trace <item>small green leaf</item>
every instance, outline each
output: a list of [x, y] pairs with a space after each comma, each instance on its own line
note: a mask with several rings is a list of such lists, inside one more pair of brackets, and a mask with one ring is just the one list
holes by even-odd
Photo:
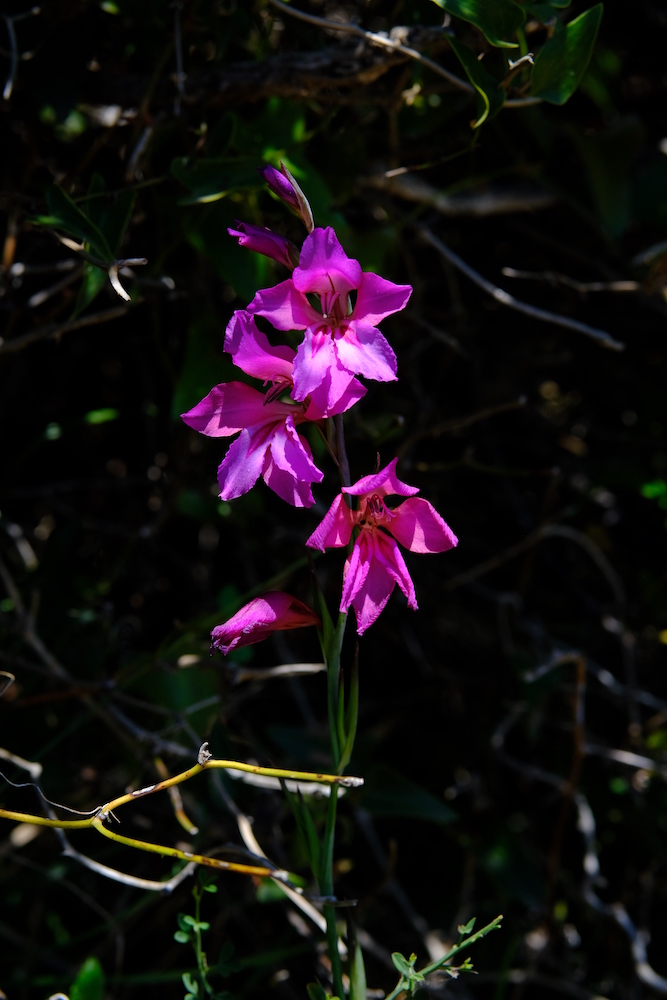
[[89, 411], [84, 417], [84, 421], [89, 424], [94, 425], [98, 425], [116, 420], [119, 416], [118, 410], [111, 408], [102, 408], [97, 410]]
[[189, 943], [191, 939], [190, 935], [186, 931], [179, 930], [174, 933], [174, 939], [179, 943], [184, 944]]
[[182, 974], [182, 981], [185, 988], [189, 993], [196, 996], [199, 992], [199, 984], [188, 971]]
[[470, 933], [473, 929], [476, 922], [476, 918], [474, 917], [464, 925], [459, 925], [457, 928], [459, 935], [463, 936]]
[[107, 272], [87, 262], [84, 265], [82, 282], [80, 288], [72, 318], [76, 318], [96, 297], [104, 286], [107, 280]]
[[366, 1000], [367, 990], [367, 986], [365, 968], [361, 946], [357, 943], [355, 948], [350, 967], [350, 985], [349, 1000]]
[[469, 48], [453, 38], [449, 38], [449, 42], [465, 71], [477, 94], [477, 118], [472, 127], [478, 129], [485, 121], [490, 120], [498, 113], [504, 104], [506, 93], [499, 83], [486, 69]]
[[474, 25], [480, 29], [489, 43], [497, 47], [512, 48], [517, 47], [517, 42], [507, 40], [524, 24], [525, 14], [521, 7], [510, 0], [434, 0], [435, 3], [449, 13]]
[[90, 956], [82, 965], [70, 989], [70, 1000], [102, 1000], [104, 994], [105, 980], [104, 973], [98, 959]]
[[395, 952], [391, 956], [394, 965], [399, 973], [405, 977], [409, 977], [413, 974], [414, 970], [412, 965], [401, 953]]
[[667, 482], [662, 479], [660, 479], [643, 484], [640, 491], [643, 497], [649, 499], [657, 499], [667, 497]]
[[532, 75], [531, 95], [556, 105], [562, 105], [571, 97], [581, 81], [591, 57], [603, 14], [603, 4], [599, 3], [583, 13], [563, 27], [559, 25], [553, 35], [545, 44], [536, 57]]
[[218, 889], [218, 887], [214, 884], [207, 884], [207, 885], [203, 887], [204, 891], [211, 893], [217, 893]]

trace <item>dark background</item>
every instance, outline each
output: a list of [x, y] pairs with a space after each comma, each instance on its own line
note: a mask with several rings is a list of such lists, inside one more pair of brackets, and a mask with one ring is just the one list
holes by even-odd
[[[0, 551], [25, 605], [5, 588], [0, 605], [1, 667], [17, 677], [0, 702], [0, 746], [44, 766], [40, 785], [51, 799], [82, 810], [156, 779], [156, 752], [172, 772], [191, 765], [204, 738], [216, 755], [303, 768], [328, 766], [324, 677], [236, 683], [239, 668], [320, 659], [314, 631], [289, 633], [224, 660], [208, 657], [208, 631], [267, 583], [311, 600], [303, 544], [338, 489], [332, 464], [315, 452], [327, 475], [311, 511], [291, 510], [262, 484], [229, 505], [216, 498], [215, 471], [226, 445], [191, 432], [177, 417], [234, 370], [221, 350], [225, 324], [258, 288], [286, 277], [280, 267], [238, 248], [225, 229], [237, 217], [303, 239], [301, 225], [255, 181], [234, 184], [220, 201], [190, 204], [182, 172], [203, 155], [257, 159], [284, 150], [312, 202], [318, 225], [333, 224], [349, 254], [390, 279], [415, 285], [409, 308], [382, 325], [399, 358], [399, 382], [373, 385], [346, 421], [353, 480], [400, 453], [399, 473], [437, 507], [461, 540], [456, 552], [407, 558], [421, 607], [414, 615], [398, 594], [361, 643], [360, 733], [351, 770], [368, 778], [366, 789], [342, 800], [337, 852], [337, 894], [357, 901], [370, 988], [392, 990], [396, 980], [387, 952], [418, 952], [420, 964], [470, 916], [505, 921], [472, 955], [478, 972], [445, 987], [461, 997], [642, 997], [652, 991], [637, 975], [630, 941], [634, 927], [649, 933], [648, 962], [667, 977], [666, 829], [667, 636], [664, 257], [633, 264], [636, 255], [667, 238], [666, 70], [667, 14], [660, 3], [607, 4], [596, 51], [581, 88], [566, 106], [508, 109], [474, 135], [472, 101], [414, 63], [282, 16], [261, 2], [190, 2], [181, 9], [184, 96], [177, 96], [173, 7], [160, 3], [45, 2], [41, 12], [15, 24], [22, 60], [10, 100], [2, 101], [3, 344], [0, 348]], [[193, 967], [192, 951], [173, 940], [177, 912], [191, 912], [190, 880], [165, 897], [108, 881], [67, 857], [51, 831], [17, 846], [5, 821], [0, 832], [0, 987], [11, 1000], [67, 991], [84, 958], [99, 959], [112, 997], [182, 996], [180, 974]], [[35, 304], [31, 297], [68, 277], [54, 265], [76, 257], [37, 219], [53, 182], [81, 200], [98, 174], [109, 191], [136, 190], [121, 255], [149, 259], [123, 282], [133, 295], [125, 315], [7, 351], [13, 339], [68, 320], [76, 306], [80, 279]], [[305, 983], [325, 976], [318, 936], [263, 884], [229, 873], [203, 903], [209, 959], [230, 941], [240, 966], [217, 984], [239, 997], [305, 996]], [[202, 832], [191, 839], [177, 826], [166, 795], [124, 809], [122, 833], [162, 843], [242, 844], [229, 799], [252, 817], [258, 840], [271, 859], [308, 879], [304, 853], [283, 796], [225, 778], [221, 790], [202, 776], [183, 788], [186, 809]], [[449, 216], [368, 182], [391, 168], [433, 165], [410, 175], [440, 192], [482, 195], [539, 190], [553, 199], [543, 210]], [[499, 305], [421, 241], [415, 224], [425, 224], [476, 270], [522, 300], [602, 329], [627, 346], [623, 353]], [[427, 0], [300, 5], [321, 16], [356, 17], [367, 29], [442, 25], [443, 11]], [[165, 878], [170, 863], [100, 840], [93, 831], [71, 835], [72, 846], [103, 863], [146, 878]], [[600, 879], [585, 876], [585, 847], [569, 777], [593, 810]], [[333, 609], [343, 557], [334, 551], [318, 560], [317, 571]], [[0, 791], [4, 808], [41, 810], [33, 789]], [[635, 281], [635, 291], [581, 291], [552, 275], [584, 282]], [[576, 670], [586, 678], [585, 735], [572, 716]], [[124, 305], [107, 282], [84, 316]], [[126, 115], [110, 127], [95, 123], [96, 108], [118, 105]], [[427, 53], [462, 74], [443, 37]], [[503, 267], [550, 274], [538, 280], [504, 277]], [[480, 34], [457, 22], [470, 45], [485, 46]], [[629, 931], [604, 906], [626, 907]], [[26, 773], [3, 762], [6, 777], [24, 782]], [[545, 524], [568, 529], [538, 537]]]

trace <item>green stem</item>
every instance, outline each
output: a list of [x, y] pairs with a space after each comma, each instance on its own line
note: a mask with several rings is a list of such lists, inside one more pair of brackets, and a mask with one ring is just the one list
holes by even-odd
[[340, 676], [340, 657], [347, 619], [347, 615], [344, 611], [339, 614], [337, 625], [331, 643], [331, 649], [324, 651], [327, 665], [328, 683], [328, 717], [331, 741], [333, 764], [333, 769], [337, 771], [343, 749], [340, 745], [338, 737], [338, 711]]
[[[331, 790], [328, 805], [325, 828], [322, 858], [322, 870], [320, 880], [320, 891], [323, 896], [334, 896], [333, 873], [333, 860], [337, 806], [337, 789], [335, 785]], [[338, 948], [338, 933], [336, 923], [336, 912], [335, 907], [324, 905], [324, 913], [327, 925], [327, 944], [331, 963], [334, 994], [344, 1000], [345, 996], [342, 978], [342, 965]]]

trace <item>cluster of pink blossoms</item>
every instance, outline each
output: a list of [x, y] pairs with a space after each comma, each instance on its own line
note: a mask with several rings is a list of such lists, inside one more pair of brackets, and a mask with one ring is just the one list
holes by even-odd
[[[299, 427], [344, 413], [367, 393], [359, 377], [383, 382], [397, 380], [397, 358], [378, 326], [381, 320], [405, 307], [413, 289], [362, 270], [360, 264], [346, 255], [332, 228], [315, 228], [310, 206], [296, 181], [282, 164], [280, 170], [267, 165], [262, 174], [270, 188], [302, 218], [308, 232], [301, 249], [286, 238], [267, 229], [240, 222], [228, 232], [243, 246], [274, 259], [292, 271], [292, 277], [257, 293], [247, 309], [236, 310], [226, 330], [224, 347], [240, 370], [264, 384], [261, 390], [238, 380], [218, 385], [181, 419], [198, 431], [211, 437], [235, 437], [217, 471], [222, 500], [232, 500], [251, 490], [261, 475], [267, 485], [295, 508], [313, 505], [312, 485], [324, 478]], [[312, 548], [348, 546], [356, 532], [352, 550], [346, 561], [340, 610], [355, 609], [359, 635], [379, 617], [397, 583], [413, 609], [418, 608], [414, 587], [397, 542], [414, 552], [442, 552], [456, 545], [458, 540], [428, 501], [413, 496], [419, 491], [396, 478], [397, 458], [384, 469], [342, 489], [322, 522], [305, 543]], [[313, 624], [318, 618], [296, 599], [277, 591], [251, 602], [212, 633], [213, 644], [225, 654], [235, 647], [259, 641], [272, 631]], [[255, 316], [261, 316], [278, 331], [304, 331], [297, 351], [286, 345], [274, 346], [257, 326]], [[410, 497], [396, 508], [386, 506], [387, 496]]]

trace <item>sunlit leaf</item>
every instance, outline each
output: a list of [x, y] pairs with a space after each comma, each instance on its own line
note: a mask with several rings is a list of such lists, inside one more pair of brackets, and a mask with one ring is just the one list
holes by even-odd
[[504, 88], [500, 87], [498, 82], [486, 69], [469, 48], [451, 37], [450, 43], [465, 71], [477, 94], [477, 118], [472, 127], [477, 128], [495, 116], [503, 106], [506, 94]]
[[103, 970], [97, 958], [89, 957], [82, 965], [70, 989], [70, 1000], [103, 1000], [105, 983], [105, 978]]
[[563, 27], [559, 25], [553, 35], [544, 45], [537, 55], [532, 75], [531, 94], [555, 105], [562, 105], [570, 98], [580, 83], [591, 57], [597, 36], [603, 13], [603, 4], [600, 3], [586, 11]]
[[489, 43], [495, 46], [509, 48], [517, 47], [518, 43], [509, 39], [524, 23], [525, 14], [521, 7], [510, 0], [434, 0], [438, 5], [449, 13], [474, 25], [481, 30]]

